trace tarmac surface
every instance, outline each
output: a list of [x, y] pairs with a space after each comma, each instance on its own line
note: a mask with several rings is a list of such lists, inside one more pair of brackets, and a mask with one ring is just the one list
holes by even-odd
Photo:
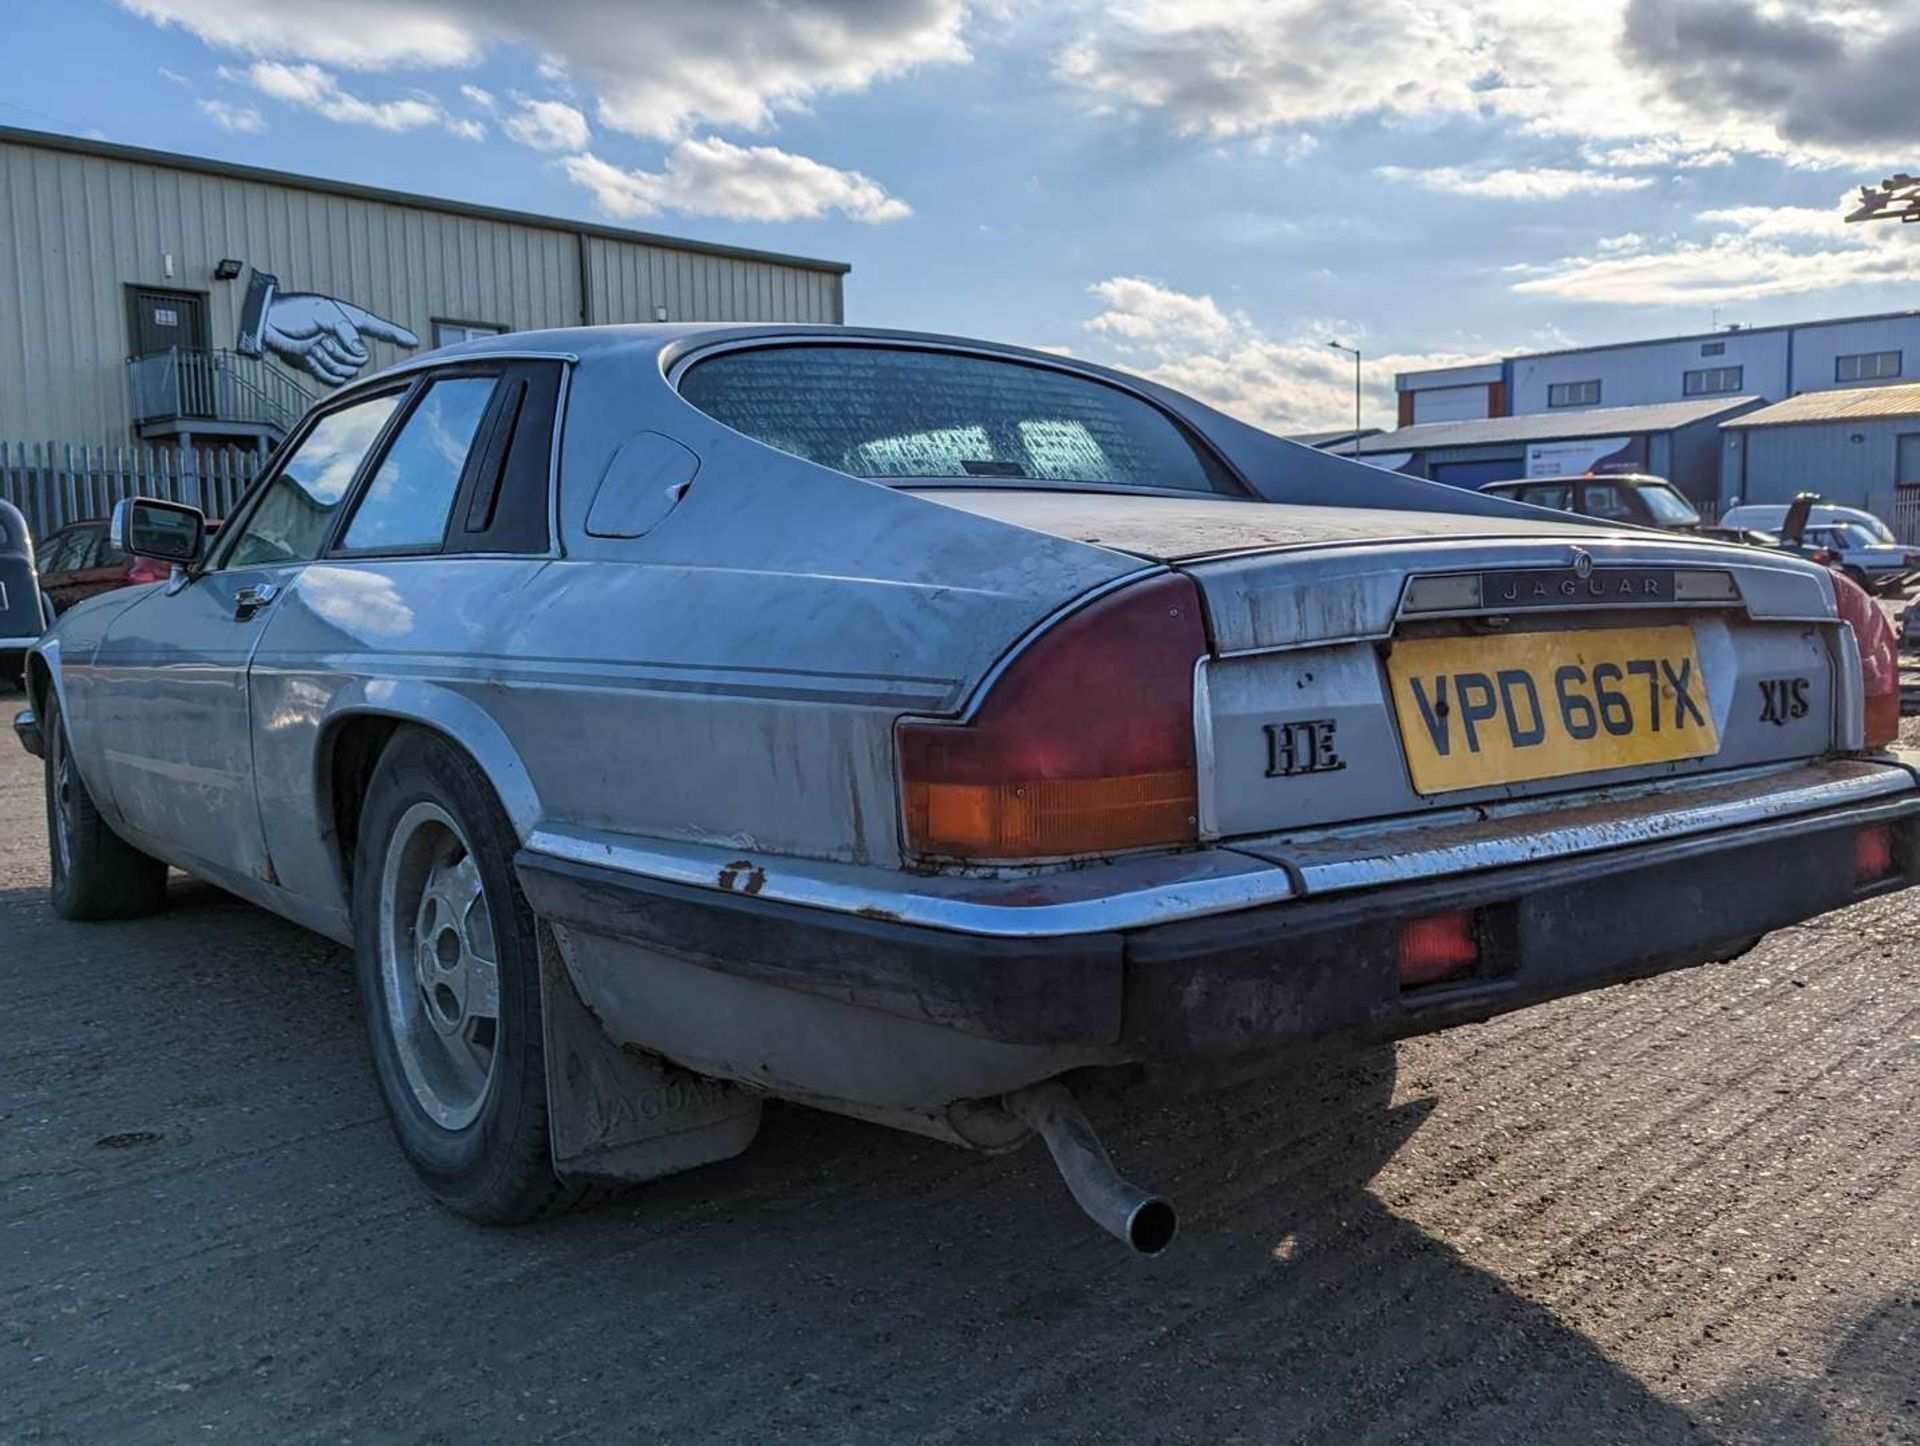
[[372, 1081], [346, 953], [206, 886], [177, 879], [170, 911], [143, 923], [73, 926], [49, 912], [39, 764], [0, 742], [0, 1442], [1204, 1442], [1208, 1443], [1915, 1442], [1920, 1431], [1920, 892], [1885, 898], [1773, 936], [1741, 961], [1587, 995], [1466, 1029], [1307, 1065], [1190, 1108], [1115, 1120], [1107, 1140], [1124, 1170], [1182, 1207], [1182, 1236], [1164, 1258], [1135, 1260], [1081, 1219], [1038, 1146], [995, 1159], [794, 1107], [771, 1108], [758, 1144], [739, 1159], [645, 1188], [598, 1210], [518, 1232], [481, 1229], [428, 1201], [395, 1149]]

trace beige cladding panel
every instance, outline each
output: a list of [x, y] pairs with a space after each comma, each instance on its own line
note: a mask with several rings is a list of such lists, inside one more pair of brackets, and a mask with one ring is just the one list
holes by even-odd
[[[0, 141], [0, 440], [117, 444], [131, 440], [126, 358], [131, 348], [128, 287], [138, 285], [201, 293], [206, 297], [209, 346], [233, 347], [247, 294], [247, 274], [223, 283], [211, 275], [223, 257], [277, 276], [283, 289], [338, 296], [409, 329], [430, 347], [434, 319], [495, 324], [514, 330], [579, 324], [581, 317], [582, 232], [381, 200], [137, 161]], [[839, 321], [843, 278], [831, 271], [588, 234], [584, 246], [594, 321], [653, 321], [662, 305], [672, 320]], [[370, 367], [386, 366], [409, 353], [393, 343], [375, 340]], [[326, 389], [302, 373], [300, 381], [316, 396]]]

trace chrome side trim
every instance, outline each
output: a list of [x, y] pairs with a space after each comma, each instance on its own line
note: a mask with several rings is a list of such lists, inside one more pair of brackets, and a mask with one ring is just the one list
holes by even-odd
[[528, 835], [526, 848], [550, 857], [619, 870], [649, 879], [747, 894], [751, 897], [975, 935], [1028, 938], [1097, 933], [1238, 910], [1292, 898], [1294, 890], [1285, 868], [1217, 848], [1022, 877], [992, 879], [913, 875], [897, 871], [767, 856], [700, 845], [650, 841], [642, 843], [594, 831], [541, 828]]
[[0, 649], [10, 649], [18, 648], [23, 650], [31, 648], [41, 640], [41, 633], [29, 636], [7, 637], [0, 637]]

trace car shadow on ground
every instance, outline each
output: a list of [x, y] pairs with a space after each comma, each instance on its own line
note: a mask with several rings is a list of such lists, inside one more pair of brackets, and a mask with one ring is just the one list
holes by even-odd
[[0, 1067], [16, 1128], [0, 1144], [0, 1221], [16, 1251], [0, 1285], [0, 1343], [27, 1344], [37, 1361], [0, 1417], [0, 1438], [37, 1419], [81, 1439], [188, 1431], [212, 1418], [237, 1440], [270, 1434], [464, 1440], [598, 1435], [683, 1440], [1677, 1441], [1703, 1439], [1696, 1424], [1552, 1315], [1379, 1201], [1366, 1182], [1424, 1120], [1432, 1101], [1395, 1097], [1391, 1047], [1312, 1062], [1193, 1103], [1108, 1117], [1108, 1143], [1125, 1171], [1180, 1204], [1182, 1235], [1164, 1258], [1137, 1260], [1081, 1218], [1037, 1145], [996, 1159], [793, 1106], [771, 1105], [757, 1145], [737, 1159], [638, 1189], [602, 1209], [513, 1232], [476, 1227], [431, 1205], [394, 1150], [370, 1079], [347, 953], [199, 883], [176, 881], [167, 914], [137, 923], [77, 927], [53, 918], [38, 889], [0, 890], [1, 986], [25, 1050]]

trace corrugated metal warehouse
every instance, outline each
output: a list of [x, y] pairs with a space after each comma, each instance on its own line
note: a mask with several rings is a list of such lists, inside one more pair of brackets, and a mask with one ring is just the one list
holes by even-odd
[[1920, 521], [1913, 514], [1920, 510], [1920, 383], [1807, 393], [1731, 420], [1722, 427], [1722, 495], [1754, 503], [1786, 502], [1802, 491], [1818, 492], [1827, 501], [1868, 509], [1896, 525]]
[[1651, 473], [1668, 478], [1697, 503], [1712, 503], [1718, 496], [1721, 422], [1759, 406], [1755, 397], [1722, 398], [1544, 414], [1423, 423], [1363, 438], [1357, 448], [1361, 461], [1469, 489], [1494, 481], [1597, 473]]
[[667, 320], [842, 321], [846, 264], [726, 247], [37, 132], [0, 127], [0, 441], [117, 446], [137, 442], [256, 445], [276, 440], [303, 407], [339, 383], [420, 349], [482, 333], [585, 323]]

